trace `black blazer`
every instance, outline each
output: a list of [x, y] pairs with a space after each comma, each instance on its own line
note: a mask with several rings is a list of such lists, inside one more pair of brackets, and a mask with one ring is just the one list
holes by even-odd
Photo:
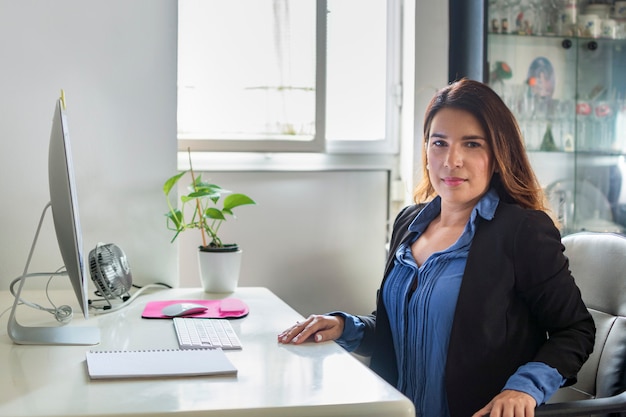
[[[557, 369], [570, 385], [575, 382], [577, 372], [593, 350], [595, 326], [569, 270], [559, 232], [546, 214], [540, 211], [523, 209], [518, 206], [500, 201], [493, 220], [488, 221], [479, 217], [476, 232], [471, 245], [456, 307], [448, 349], [446, 369], [446, 390], [451, 417], [468, 417], [484, 406], [500, 392], [507, 380], [519, 366], [531, 361], [543, 362]], [[356, 352], [371, 356], [370, 368], [396, 387], [398, 375], [389, 322], [384, 303], [379, 295], [376, 311], [369, 316], [359, 316], [366, 326], [364, 338]], [[408, 226], [425, 205], [414, 205], [406, 208], [398, 215], [394, 225], [382, 288], [391, 269], [396, 248], [408, 235]]]

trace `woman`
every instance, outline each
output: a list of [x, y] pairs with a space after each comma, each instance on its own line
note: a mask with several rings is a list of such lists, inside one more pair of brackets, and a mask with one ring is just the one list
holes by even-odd
[[464, 79], [441, 89], [429, 103], [424, 124], [423, 179], [416, 189], [414, 197], [417, 204], [405, 208], [395, 220], [384, 278], [378, 293], [377, 310], [370, 316], [355, 316], [340, 312], [323, 315], [313, 315], [278, 335], [279, 342], [299, 344], [311, 338], [317, 342], [335, 340], [348, 350], [371, 356], [371, 368], [414, 401], [419, 417], [531, 416], [536, 405], [543, 403], [561, 386], [576, 382], [576, 374], [593, 349], [595, 327], [571, 275], [557, 228], [546, 212], [543, 194], [527, 158], [519, 129], [514, 117], [496, 93], [484, 84]]

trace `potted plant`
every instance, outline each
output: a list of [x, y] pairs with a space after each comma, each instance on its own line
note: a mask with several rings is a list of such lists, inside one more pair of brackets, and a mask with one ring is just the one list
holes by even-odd
[[[179, 173], [168, 179], [162, 187], [170, 210], [166, 213], [168, 229], [175, 232], [171, 242], [175, 241], [179, 234], [190, 229], [199, 229], [201, 237], [198, 255], [201, 278], [205, 292], [231, 292], [236, 288], [239, 276], [242, 251], [236, 243], [224, 243], [219, 235], [220, 228], [229, 216], [235, 218], [233, 211], [237, 206], [257, 204], [254, 200], [244, 194], [231, 192], [217, 185], [203, 181], [202, 177], [194, 172], [192, 164], [190, 151], [188, 149], [190, 169]], [[180, 207], [171, 199], [170, 194], [182, 177], [189, 172], [191, 176], [191, 181], [188, 193], [180, 196]]]

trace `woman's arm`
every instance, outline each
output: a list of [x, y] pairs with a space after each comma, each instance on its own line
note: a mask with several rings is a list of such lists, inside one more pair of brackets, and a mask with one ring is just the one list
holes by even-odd
[[310, 339], [319, 342], [338, 339], [342, 335], [345, 321], [344, 317], [340, 316], [314, 315], [310, 315], [307, 319], [301, 322], [297, 322], [292, 326], [282, 332], [278, 336], [278, 342], [285, 344], [291, 343], [296, 344], [301, 344]]
[[595, 338], [595, 324], [581, 297], [581, 294], [569, 269], [569, 261], [565, 255], [559, 232], [544, 212], [532, 212], [521, 226], [516, 241], [516, 258], [514, 262], [517, 278], [516, 289], [529, 306], [530, 310], [540, 325], [546, 329], [549, 337], [537, 353], [535, 361], [544, 363], [556, 369], [570, 383], [574, 383], [577, 372], [592, 352]]

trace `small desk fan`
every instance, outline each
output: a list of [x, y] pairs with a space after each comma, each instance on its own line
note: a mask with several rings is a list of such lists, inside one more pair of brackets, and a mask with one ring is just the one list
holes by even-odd
[[109, 305], [102, 307], [105, 311], [113, 307], [110, 300], [119, 299], [126, 302], [130, 297], [129, 291], [132, 286], [132, 276], [127, 258], [122, 249], [114, 244], [106, 244], [98, 243], [94, 249], [89, 252], [89, 262], [91, 278], [97, 288], [96, 294], [102, 297]]

